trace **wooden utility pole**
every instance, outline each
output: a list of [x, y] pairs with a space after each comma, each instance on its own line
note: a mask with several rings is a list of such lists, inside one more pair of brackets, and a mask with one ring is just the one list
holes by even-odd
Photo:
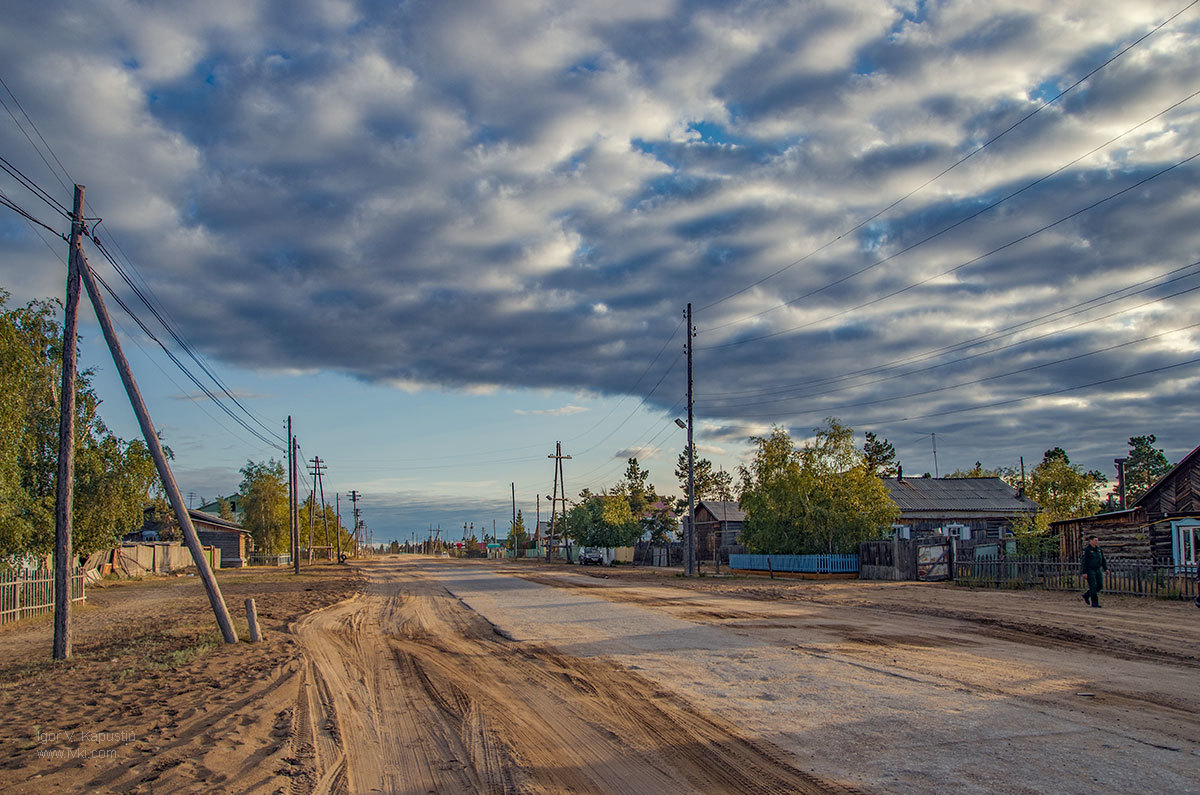
[[351, 490], [349, 497], [353, 505], [353, 523], [354, 527], [352, 535], [355, 543], [355, 557], [358, 557], [361, 540], [358, 535], [359, 529], [359, 510], [357, 507], [357, 503], [360, 497], [360, 493], [355, 490]]
[[55, 610], [52, 658], [66, 660], [70, 654], [71, 577], [75, 568], [72, 551], [73, 484], [76, 399], [78, 306], [80, 298], [80, 275], [81, 241], [83, 233], [84, 186], [75, 185], [71, 235], [69, 241], [66, 298], [62, 344], [59, 441], [58, 450], [55, 514], [55, 547], [54, 556]]
[[289, 513], [289, 537], [290, 555], [294, 573], [299, 574], [298, 521], [296, 502], [295, 442], [292, 430], [292, 418], [289, 414], [287, 421], [288, 445], [288, 481], [289, 489], [288, 493]]
[[321, 512], [323, 527], [324, 541], [324, 545], [327, 555], [331, 549], [329, 541], [326, 501], [325, 500], [323, 490], [323, 473], [327, 469], [327, 465], [316, 455], [310, 462], [313, 468], [309, 471], [315, 480], [315, 487], [319, 491], [321, 502]]
[[343, 563], [340, 541], [341, 528], [340, 515], [340, 493], [335, 493], [335, 515], [336, 521], [335, 532], [337, 556], [337, 561], [339, 564]]
[[[552, 502], [552, 512], [549, 530], [549, 537], [547, 547], [547, 562], [550, 563], [554, 537], [556, 511], [559, 500], [561, 499], [563, 524], [565, 527], [566, 501], [565, 483], [563, 479], [563, 473], [562, 460], [571, 459], [570, 455], [564, 456], [561, 451], [561, 442], [556, 442], [556, 453], [546, 457], [555, 460], [554, 490], [551, 498]], [[569, 560], [569, 540], [566, 547]], [[566, 538], [565, 533], [560, 532], [560, 537]], [[561, 497], [558, 496], [561, 487]]]
[[688, 495], [688, 524], [685, 536], [686, 547], [685, 554], [685, 574], [690, 577], [696, 574], [697, 552], [695, 521], [694, 452], [693, 374], [693, 345], [692, 304], [688, 302], [686, 310], [687, 395]]
[[[300, 485], [296, 477], [299, 473], [296, 469], [296, 447], [300, 447], [295, 436], [290, 436], [288, 447], [288, 461], [292, 469], [292, 569], [295, 574], [300, 574]], [[288, 421], [288, 428], [293, 425]]]
[[168, 463], [146, 407], [123, 352], [94, 277], [81, 252], [78, 257], [80, 275], [90, 298], [116, 366], [124, 385], [161, 480], [205, 589], [225, 642], [231, 644], [238, 642], [229, 614], [213, 572], [201, 546], [193, 524]]

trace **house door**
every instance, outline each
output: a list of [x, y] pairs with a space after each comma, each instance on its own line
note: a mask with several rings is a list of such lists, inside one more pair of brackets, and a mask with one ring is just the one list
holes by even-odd
[[1192, 519], [1186, 519], [1171, 522], [1172, 536], [1173, 558], [1177, 573], [1187, 573], [1196, 574], [1198, 561], [1200, 563], [1200, 520]]

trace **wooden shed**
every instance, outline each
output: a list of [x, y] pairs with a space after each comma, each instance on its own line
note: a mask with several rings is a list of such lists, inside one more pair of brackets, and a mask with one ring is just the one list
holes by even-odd
[[1081, 556], [1085, 540], [1092, 535], [1097, 536], [1108, 557], [1149, 562], [1170, 562], [1182, 566], [1195, 566], [1200, 558], [1200, 457], [1200, 447], [1196, 447], [1125, 510], [1051, 523], [1051, 530], [1060, 537], [1060, 553], [1064, 559], [1072, 560]]

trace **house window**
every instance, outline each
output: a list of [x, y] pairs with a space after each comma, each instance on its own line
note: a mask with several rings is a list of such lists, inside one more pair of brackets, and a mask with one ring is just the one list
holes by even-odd
[[1200, 520], [1192, 519], [1172, 521], [1172, 538], [1173, 556], [1177, 572], [1195, 574], [1197, 570], [1197, 565], [1200, 561]]
[[971, 532], [969, 527], [963, 524], [957, 523], [952, 523], [943, 527], [943, 534], [953, 538], [967, 540], [971, 539]]
[[906, 539], [906, 540], [911, 538], [911, 531], [909, 526], [899, 523], [891, 525], [892, 537], [895, 538]]

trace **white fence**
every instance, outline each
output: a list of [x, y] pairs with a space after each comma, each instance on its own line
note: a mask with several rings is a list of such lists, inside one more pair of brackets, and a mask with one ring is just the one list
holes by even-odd
[[[49, 570], [18, 570], [0, 573], [0, 624], [11, 622], [53, 611], [54, 603], [54, 572]], [[83, 570], [77, 569], [70, 578], [73, 603], [85, 600]]]

